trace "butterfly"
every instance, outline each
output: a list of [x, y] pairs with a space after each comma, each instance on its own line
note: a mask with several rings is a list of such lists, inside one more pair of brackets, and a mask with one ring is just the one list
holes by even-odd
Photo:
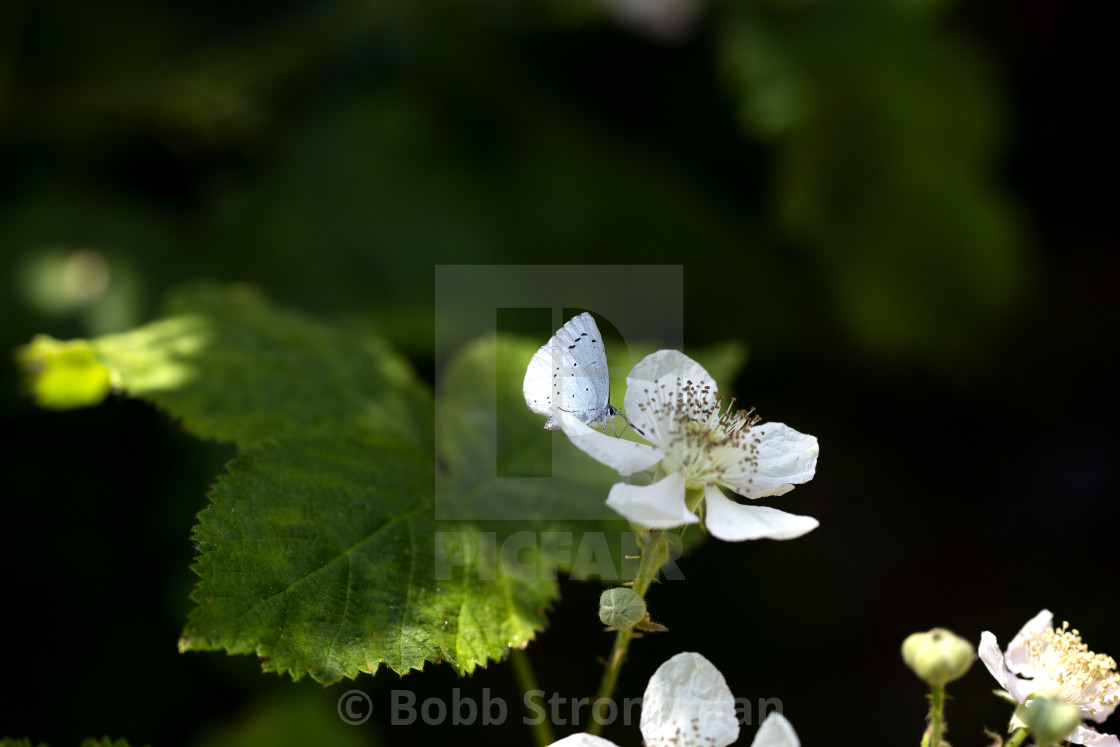
[[566, 322], [548, 342], [535, 353], [528, 366], [523, 385], [523, 392], [527, 405], [534, 412], [550, 416], [543, 427], [550, 430], [559, 428], [556, 410], [569, 413], [589, 426], [604, 425], [621, 412], [610, 404], [610, 376], [602, 337], [593, 318], [587, 313], [582, 313]]

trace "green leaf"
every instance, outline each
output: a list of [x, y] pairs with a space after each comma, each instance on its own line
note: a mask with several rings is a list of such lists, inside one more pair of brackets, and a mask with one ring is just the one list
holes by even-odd
[[483, 552], [464, 553], [465, 543], [488, 537], [497, 545], [506, 535], [484, 534], [471, 522], [436, 522], [433, 509], [432, 398], [384, 342], [326, 326], [271, 305], [244, 288], [201, 287], [182, 293], [173, 305], [177, 314], [124, 334], [36, 349], [49, 369], [60, 357], [54, 350], [79, 351], [88, 365], [104, 365], [115, 388], [155, 403], [197, 434], [235, 442], [242, 450], [211, 491], [211, 505], [201, 513], [194, 534], [200, 552], [194, 567], [200, 578], [180, 648], [258, 654], [265, 669], [328, 683], [385, 666], [402, 673], [444, 660], [464, 674], [527, 643], [546, 623], [545, 612], [557, 593], [555, 579], [529, 554], [522, 558], [533, 572], [513, 575]]
[[201, 553], [195, 567], [201, 580], [192, 597], [198, 606], [191, 612], [180, 649], [216, 649], [261, 655], [266, 670], [328, 682], [375, 670], [383, 663], [398, 673], [422, 668], [425, 661], [448, 661], [462, 673], [505, 655], [510, 645], [522, 645], [546, 624], [545, 609], [556, 595], [553, 579], [511, 579], [498, 566], [495, 580], [484, 581], [476, 558], [454, 563], [446, 560], [469, 525], [436, 523], [432, 511], [432, 466], [430, 454], [398, 439], [368, 433], [290, 440], [262, 445], [234, 461], [212, 491], [211, 506], [202, 513], [194, 534]]

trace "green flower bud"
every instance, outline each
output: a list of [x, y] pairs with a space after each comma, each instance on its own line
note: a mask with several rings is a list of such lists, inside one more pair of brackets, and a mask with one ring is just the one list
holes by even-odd
[[1072, 730], [1082, 722], [1077, 706], [1061, 700], [1045, 698], [1035, 698], [1018, 714], [1027, 726], [1036, 744], [1041, 747], [1063, 741]]
[[924, 681], [932, 686], [939, 686], [958, 679], [967, 672], [975, 658], [975, 651], [971, 643], [946, 629], [936, 628], [924, 633], [916, 633], [907, 637], [902, 646], [902, 656], [907, 665]]
[[605, 590], [600, 597], [599, 618], [605, 625], [622, 630], [628, 630], [647, 617], [647, 611], [645, 603], [633, 589], [625, 587], [616, 587]]

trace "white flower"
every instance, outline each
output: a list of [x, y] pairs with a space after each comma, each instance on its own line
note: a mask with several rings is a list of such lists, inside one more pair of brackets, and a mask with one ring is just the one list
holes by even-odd
[[[1082, 718], [1101, 723], [1115, 710], [1120, 699], [1120, 678], [1117, 674], [1115, 660], [1108, 656], [1094, 653], [1082, 642], [1079, 632], [1065, 623], [1059, 628], [1052, 627], [1053, 613], [1043, 610], [1023, 626], [1005, 652], [1001, 651], [994, 635], [986, 630], [982, 633], [978, 656], [1002, 687], [1021, 705], [1036, 696], [1064, 701], [1078, 708]], [[1120, 747], [1120, 741], [1116, 736], [1103, 734], [1080, 724], [1066, 738], [1068, 742], [1095, 747]], [[1012, 729], [1024, 725], [1016, 716], [1012, 718]]]
[[665, 476], [651, 485], [641, 486], [620, 483], [613, 486], [606, 503], [631, 522], [659, 530], [701, 521], [685, 501], [686, 488], [702, 488], [706, 510], [706, 527], [713, 536], [730, 542], [761, 538], [793, 539], [819, 526], [816, 519], [762, 506], [741, 505], [724, 496], [718, 485], [752, 499], [783, 494], [813, 477], [818, 454], [817, 438], [800, 433], [781, 423], [760, 424], [750, 413], [734, 410], [716, 395], [716, 384], [701, 365], [676, 350], [663, 350], [651, 354], [637, 364], [627, 378], [628, 388], [625, 398], [627, 417], [653, 446], [607, 436], [566, 413], [560, 413], [560, 424], [574, 445], [626, 477], [658, 464]]
[[[735, 701], [721, 673], [704, 657], [697, 653], [683, 652], [662, 664], [650, 679], [642, 701], [640, 728], [646, 747], [724, 747], [733, 743], [739, 736], [739, 726], [735, 710]], [[773, 712], [766, 718], [755, 737], [752, 747], [801, 747], [791, 724], [779, 713]], [[612, 741], [586, 734], [575, 734], [553, 743], [553, 747], [616, 747]]]

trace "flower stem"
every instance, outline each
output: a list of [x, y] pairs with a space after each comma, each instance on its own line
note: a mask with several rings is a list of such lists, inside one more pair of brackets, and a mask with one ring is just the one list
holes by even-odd
[[931, 747], [940, 747], [943, 728], [944, 685], [931, 685], [930, 736], [929, 743]]
[[1020, 728], [1008, 741], [1004, 747], [1019, 747], [1025, 740], [1028, 734], [1028, 730], [1025, 728]]
[[[632, 637], [632, 630], [623, 631], [619, 630], [611, 654], [595, 700], [592, 704], [592, 708], [597, 708], [600, 700], [609, 699], [614, 690], [621, 667], [630, 641]], [[597, 735], [601, 732], [603, 724], [601, 719], [593, 719], [587, 732], [593, 735]]]
[[[540, 691], [531, 663], [525, 650], [515, 647], [511, 652], [510, 660], [512, 665], [515, 678], [523, 694], [533, 690]], [[539, 719], [533, 726], [534, 741], [537, 747], [546, 747], [555, 741], [552, 725], [547, 719]]]
[[[640, 559], [637, 575], [633, 583], [633, 588], [640, 598], [644, 598], [657, 573], [669, 556], [669, 540], [665, 530], [655, 532], [639, 533]], [[632, 630], [619, 630], [594, 702], [591, 707], [596, 708], [599, 701], [609, 699], [612, 695], [633, 634]], [[594, 736], [601, 732], [603, 724], [600, 719], [593, 719], [587, 732]]]

